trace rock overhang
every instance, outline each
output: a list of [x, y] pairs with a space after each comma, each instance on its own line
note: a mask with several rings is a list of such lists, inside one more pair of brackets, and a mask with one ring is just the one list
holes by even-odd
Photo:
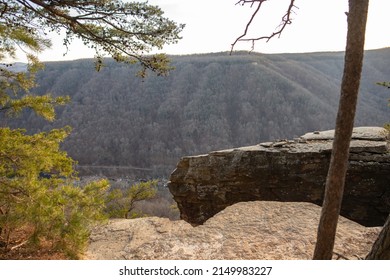
[[[168, 185], [181, 212], [181, 217], [192, 224], [201, 224], [209, 218], [228, 206], [241, 201], [265, 200], [278, 201], [294, 201], [311, 202], [321, 206], [327, 170], [329, 165], [334, 130], [308, 133], [293, 140], [282, 140], [260, 143], [256, 145], [211, 152], [208, 154], [182, 158], [171, 176]], [[350, 147], [349, 169], [347, 175], [344, 199], [341, 213], [348, 218], [367, 226], [376, 226], [382, 224], [390, 211], [390, 159], [388, 131], [383, 128], [375, 127], [358, 127], [354, 129]]]

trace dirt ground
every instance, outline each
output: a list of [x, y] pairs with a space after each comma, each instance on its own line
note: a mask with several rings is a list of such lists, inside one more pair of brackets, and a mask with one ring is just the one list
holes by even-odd
[[19, 230], [14, 233], [7, 250], [4, 246], [5, 245], [4, 240], [0, 239], [0, 260], [59, 260], [70, 259], [63, 253], [53, 249], [51, 243], [43, 241], [40, 247], [38, 248], [27, 243], [23, 243], [31, 233], [31, 230], [25, 228]]

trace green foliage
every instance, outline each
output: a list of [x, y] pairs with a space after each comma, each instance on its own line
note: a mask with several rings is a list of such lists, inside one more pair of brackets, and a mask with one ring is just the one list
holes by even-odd
[[70, 101], [70, 97], [59, 97], [53, 98], [51, 95], [35, 96], [29, 94], [22, 97], [18, 99], [10, 99], [5, 105], [2, 109], [7, 109], [9, 115], [16, 115], [20, 113], [23, 109], [28, 108], [32, 109], [36, 113], [42, 117], [52, 122], [55, 118], [54, 106], [59, 105], [64, 105]]
[[142, 216], [142, 213], [133, 211], [135, 206], [136, 202], [149, 199], [154, 198], [157, 193], [156, 187], [158, 182], [156, 179], [151, 181], [141, 182], [135, 184], [128, 188], [124, 189], [115, 189], [110, 192], [107, 198], [107, 208], [106, 210], [109, 216], [113, 218], [136, 218]]
[[5, 29], [4, 35], [8, 41], [0, 51], [5, 50], [10, 53], [15, 52], [10, 41], [15, 37], [20, 42], [36, 50], [41, 51], [43, 45], [50, 44], [43, 38], [44, 32], [56, 32], [65, 31], [64, 45], [68, 47], [74, 38], [79, 38], [89, 47], [95, 50], [98, 64], [97, 69], [102, 65], [102, 56], [109, 55], [117, 61], [133, 64], [139, 62], [141, 66], [139, 75], [144, 76], [148, 68], [160, 75], [166, 75], [172, 68], [168, 65], [169, 61], [165, 55], [159, 54], [150, 56], [146, 55], [153, 50], [160, 50], [166, 44], [174, 44], [181, 38], [179, 34], [184, 27], [165, 17], [163, 12], [159, 7], [151, 5], [147, 2], [141, 2], [114, 0], [80, 1], [75, 0], [61, 1], [36, 0], [32, 1], [0, 0], [0, 30]]
[[380, 85], [386, 87], [390, 89], [390, 82], [378, 82], [375, 84]]
[[5, 241], [7, 245], [16, 229], [26, 225], [34, 229], [28, 239], [38, 245], [41, 239], [50, 240], [68, 253], [74, 256], [81, 250], [86, 243], [89, 231], [89, 226], [105, 217], [103, 213], [106, 190], [108, 189], [108, 182], [104, 180], [90, 183], [82, 188], [73, 187], [75, 176], [73, 169], [74, 161], [64, 152], [60, 150], [60, 144], [70, 132], [69, 128], [31, 135], [26, 135], [23, 130], [12, 130], [8, 128], [0, 128], [0, 235]]
[[63, 105], [69, 102], [69, 97], [53, 97], [49, 94], [38, 96], [31, 94], [30, 90], [36, 86], [35, 77], [36, 72], [42, 69], [42, 65], [35, 57], [28, 55], [30, 63], [27, 72], [15, 72], [9, 69], [10, 66], [6, 65], [7, 64], [0, 65], [0, 112], [5, 113], [6, 116], [11, 116], [18, 115], [23, 109], [28, 108], [32, 109], [35, 113], [44, 118], [51, 121], [55, 119], [55, 106], [59, 105]]
[[[70, 201], [66, 196], [70, 179], [74, 176], [73, 166], [74, 162], [66, 153], [60, 150], [60, 144], [71, 131], [69, 127], [61, 129], [55, 129], [49, 132], [27, 135], [24, 130], [18, 129], [0, 128], [0, 238], [5, 240], [6, 248], [10, 245], [14, 233], [18, 228], [28, 227], [32, 229], [32, 234], [22, 241], [30, 241], [38, 245], [41, 239], [50, 240], [55, 244], [59, 244], [59, 238], [68, 230], [76, 227], [72, 220], [72, 203], [78, 203], [78, 201]], [[25, 108], [30, 108], [43, 118], [53, 120], [55, 115], [54, 106], [67, 103], [69, 97], [61, 97], [53, 98], [49, 95], [35, 96], [29, 91], [36, 86], [35, 75], [42, 68], [42, 64], [33, 55], [27, 54], [29, 62], [27, 71], [15, 72], [6, 64], [0, 65], [0, 111], [6, 116], [12, 116], [18, 114]], [[4, 6], [0, 24], [0, 59], [13, 58], [17, 46], [22, 46], [32, 51], [41, 51], [50, 44], [20, 25], [14, 24], [4, 25], [4, 15], [8, 10], [9, 6]], [[80, 238], [81, 231], [61, 238], [61, 242], [66, 241], [66, 246], [62, 246], [64, 250], [75, 255], [86, 241], [85, 234]], [[80, 211], [79, 215], [84, 218], [83, 225], [87, 228], [90, 218], [95, 218], [87, 211]], [[50, 174], [48, 178], [44, 178], [40, 174]]]
[[[28, 52], [40, 52], [50, 46], [50, 41], [42, 38], [37, 31], [33, 31], [32, 26], [22, 24], [26, 19], [22, 20], [23, 14], [14, 14], [23, 12], [16, 9], [10, 1], [0, 1], [0, 10], [2, 11], [0, 19], [0, 61], [7, 59], [11, 59], [15, 57], [17, 48], [22, 48], [26, 52], [29, 64], [28, 65], [27, 71], [15, 72], [9, 67], [13, 65], [2, 63], [0, 66], [0, 112], [12, 115], [20, 113], [23, 108], [31, 108], [39, 115], [49, 120], [54, 120], [54, 107], [57, 105], [62, 105], [69, 101], [69, 97], [62, 97], [54, 98], [48, 94], [39, 97], [33, 96], [29, 91], [36, 86], [35, 79], [36, 73], [44, 67], [33, 54]], [[18, 17], [22, 22], [15, 21]]]
[[[57, 205], [61, 205], [61, 208], [57, 206], [59, 215], [54, 219], [58, 228], [55, 228], [54, 235], [58, 247], [67, 253], [73, 258], [77, 257], [77, 254], [85, 249], [90, 232], [91, 226], [104, 221], [108, 218], [107, 217], [104, 212], [106, 195], [109, 188], [108, 180], [101, 180], [92, 182], [81, 188], [74, 187], [73, 185], [66, 185], [61, 188], [57, 196], [59, 200]], [[53, 221], [47, 225], [53, 225]]]

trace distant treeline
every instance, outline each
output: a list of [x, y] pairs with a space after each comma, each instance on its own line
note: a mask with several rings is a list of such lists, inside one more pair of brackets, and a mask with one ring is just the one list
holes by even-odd
[[[232, 55], [222, 53], [171, 57], [175, 70], [167, 77], [157, 77], [152, 74], [143, 79], [136, 77], [137, 68], [120, 64], [107, 60], [101, 72], [95, 72], [93, 60], [79, 60], [67, 62], [50, 62], [38, 76], [38, 95], [49, 92], [55, 95], [70, 95], [73, 102], [59, 109], [57, 119], [53, 124], [43, 121], [27, 111], [20, 119], [7, 121], [14, 127], [23, 127], [32, 132], [70, 125], [73, 129], [71, 136], [63, 143], [63, 148], [82, 165], [96, 166], [129, 166], [140, 168], [152, 169], [151, 176], [167, 177], [173, 170], [180, 157], [233, 147], [256, 144], [262, 141], [296, 137], [308, 131], [334, 128], [335, 115], [337, 110], [343, 66], [343, 53], [266, 54], [239, 52]], [[390, 48], [366, 52], [357, 116], [355, 126], [382, 126], [390, 120], [390, 109], [387, 105], [389, 91], [375, 83], [390, 80]]]

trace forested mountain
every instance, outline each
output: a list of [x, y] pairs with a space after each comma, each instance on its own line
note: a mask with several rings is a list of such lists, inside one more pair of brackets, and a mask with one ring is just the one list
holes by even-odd
[[[62, 146], [80, 165], [107, 166], [121, 166], [124, 174], [132, 175], [129, 166], [144, 170], [148, 175], [167, 177], [174, 168], [180, 157], [208, 152], [214, 150], [254, 144], [264, 141], [283, 138], [292, 138], [312, 130], [334, 129], [343, 65], [343, 53], [265, 54], [237, 52], [232, 55], [221, 53], [171, 57], [175, 70], [167, 77], [149, 76], [143, 79], [135, 77], [137, 69], [107, 60], [101, 72], [95, 72], [93, 60], [81, 60], [66, 62], [49, 62], [37, 78], [39, 85], [35, 91], [41, 94], [50, 92], [54, 95], [70, 95], [73, 102], [59, 109], [57, 120], [53, 123], [42, 121], [29, 111], [16, 121], [8, 120], [8, 124], [17, 127], [24, 127], [33, 132], [70, 125], [74, 131]], [[366, 52], [356, 123], [357, 126], [381, 126], [390, 120], [390, 109], [388, 105], [389, 90], [375, 83], [390, 80], [390, 48]]]

